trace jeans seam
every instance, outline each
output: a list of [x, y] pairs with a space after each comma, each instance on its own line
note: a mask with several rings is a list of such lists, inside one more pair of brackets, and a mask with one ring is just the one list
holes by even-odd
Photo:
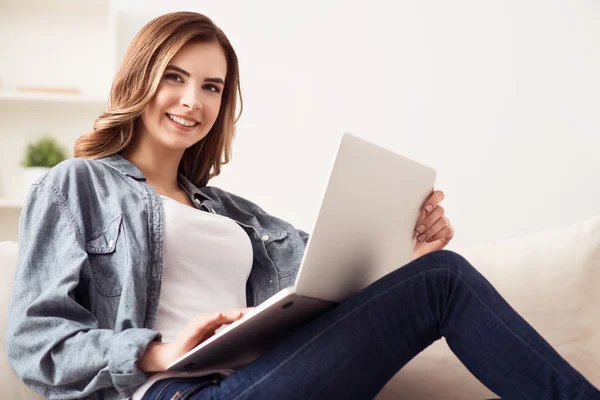
[[305, 348], [325, 333], [333, 328], [339, 322], [347, 318], [356, 311], [361, 309], [370, 303], [378, 299], [389, 292], [394, 289], [399, 285], [403, 284], [411, 280], [418, 278], [422, 275], [432, 271], [443, 271], [443, 268], [432, 268], [425, 271], [422, 271], [403, 280], [386, 289], [368, 301], [359, 305], [330, 324], [285, 359], [283, 360], [269, 372], [265, 374], [242, 392], [231, 400], [236, 400], [238, 399], [254, 387], [261, 383], [286, 363], [301, 352]]
[[[166, 384], [161, 388], [157, 394], [153, 396], [153, 400], [159, 400], [162, 396], [166, 390], [174, 384], [179, 383], [186, 382], [185, 378], [182, 378], [175, 377], [171, 378], [168, 378], [164, 379], [162, 383]], [[160, 379], [153, 384], [154, 385], [155, 385], [162, 381]], [[168, 381], [169, 382], [164, 382], [164, 381]]]
[[193, 383], [192, 384], [192, 385], [182, 391], [183, 392], [177, 391], [177, 393], [176, 394], [172, 396], [171, 400], [176, 400], [185, 399], [185, 396], [191, 391], [195, 389], [195, 387]]
[[154, 400], [158, 400], [162, 397], [163, 393], [175, 382], [169, 382], [163, 387], [162, 387], [160, 391], [154, 396]]

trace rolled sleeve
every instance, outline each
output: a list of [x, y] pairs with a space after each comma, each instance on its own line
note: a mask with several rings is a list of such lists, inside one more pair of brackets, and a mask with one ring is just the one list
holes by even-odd
[[86, 397], [101, 389], [113, 387], [125, 396], [131, 395], [137, 386], [147, 380], [147, 374], [137, 367], [137, 362], [151, 341], [161, 339], [158, 332], [143, 328], [130, 328], [120, 332], [101, 328], [94, 314], [76, 300], [75, 292], [80, 282], [83, 268], [88, 267], [88, 258], [83, 237], [74, 215], [70, 213], [58, 191], [37, 183], [31, 189], [21, 216], [19, 231], [19, 251], [16, 274], [8, 312], [6, 335], [6, 348], [9, 362], [19, 377], [31, 388], [45, 397], [53, 399], [69, 399]]
[[149, 343], [156, 340], [160, 340], [160, 334], [153, 330], [141, 328], [139, 329], [129, 329], [116, 334], [111, 343], [109, 357], [109, 371], [114, 385], [120, 393], [125, 396], [129, 396], [134, 392], [136, 388], [147, 380], [148, 374], [138, 368], [137, 363], [146, 349]]

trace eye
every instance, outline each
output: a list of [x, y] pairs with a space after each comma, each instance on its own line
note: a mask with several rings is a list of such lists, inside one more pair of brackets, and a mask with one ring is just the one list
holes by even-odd
[[210, 91], [216, 93], [220, 93], [220, 88], [218, 86], [211, 84], [207, 84], [203, 86], [208, 89]]
[[177, 79], [180, 79], [182, 83], [183, 81], [179, 75], [171, 73], [172, 74], [168, 74], [164, 76], [166, 77], [164, 78], [177, 81]]

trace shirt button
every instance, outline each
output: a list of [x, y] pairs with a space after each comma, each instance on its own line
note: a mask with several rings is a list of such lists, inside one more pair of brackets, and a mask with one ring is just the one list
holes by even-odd
[[195, 200], [194, 200], [196, 204], [200, 205], [201, 204], [201, 200], [199, 198], [195, 198]]
[[265, 234], [266, 235], [264, 235], [260, 238], [264, 241], [265, 241], [269, 240], [269, 236]]

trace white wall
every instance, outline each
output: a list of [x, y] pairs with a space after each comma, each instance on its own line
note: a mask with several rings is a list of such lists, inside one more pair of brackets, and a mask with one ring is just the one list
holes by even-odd
[[[186, 9], [201, 12], [212, 18], [228, 35], [240, 57], [245, 110], [239, 125], [233, 160], [211, 184], [242, 194], [272, 212], [310, 231], [339, 133], [350, 131], [438, 169], [437, 188], [446, 192], [445, 208], [457, 232], [452, 245], [460, 247], [568, 224], [600, 213], [599, 164], [600, 54], [600, 5], [594, 1], [549, 1], [545, 0], [489, 2], [471, 1], [308, 1], [299, 2], [255, 1], [202, 2], [177, 0], [164, 4], [134, 0], [117, 2], [123, 10], [137, 14], [137, 27], [161, 13]], [[150, 16], [139, 15], [142, 3]]]
[[[0, 91], [15, 90], [18, 86], [79, 88], [85, 96], [104, 98], [108, 101], [108, 94], [113, 73], [114, 57], [111, 57], [111, 36], [108, 20], [108, 0], [86, 0], [84, 7], [75, 0], [51, 0], [47, 1], [31, 0], [24, 2], [17, 0], [0, 0]], [[11, 101], [4, 99], [0, 101], [0, 199], [18, 199], [24, 196], [23, 172], [21, 166], [27, 144], [46, 134], [54, 136], [71, 157], [75, 139], [83, 133], [91, 131], [93, 122], [104, 109], [106, 105], [91, 104], [83, 105], [66, 102], [28, 101]], [[20, 209], [0, 207], [0, 240], [15, 240]]]
[[[115, 6], [121, 9], [119, 47], [123, 52], [136, 31], [146, 22], [161, 13], [187, 9], [207, 14], [228, 34], [240, 58], [245, 107], [239, 124], [233, 160], [211, 184], [244, 196], [306, 230], [311, 230], [338, 135], [347, 130], [438, 169], [437, 188], [446, 192], [445, 208], [457, 232], [451, 249], [567, 224], [600, 213], [600, 192], [595, 179], [600, 169], [598, 158], [600, 119], [596, 110], [600, 109], [600, 6], [596, 1], [514, 0], [498, 2], [460, 1], [306, 1], [300, 2], [262, 1], [171, 1], [115, 0]], [[89, 76], [89, 71], [73, 72], [75, 81]]]

